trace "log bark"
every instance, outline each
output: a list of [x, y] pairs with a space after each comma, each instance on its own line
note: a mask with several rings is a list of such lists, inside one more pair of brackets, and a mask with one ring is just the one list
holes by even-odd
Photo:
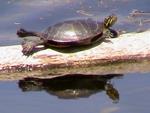
[[[117, 63], [133, 62], [137, 61], [140, 62], [146, 59], [150, 59], [150, 30], [147, 31], [139, 33], [130, 33], [124, 34], [118, 37], [119, 38], [109, 39], [109, 42], [103, 42], [100, 44], [91, 48], [83, 50], [83, 51], [72, 52], [72, 51], [76, 51], [78, 49], [83, 49], [83, 47], [81, 48], [75, 48], [70, 49], [68, 53], [64, 53], [51, 49], [47, 49], [40, 51], [39, 51], [28, 57], [23, 55], [21, 51], [22, 51], [22, 49], [21, 45], [8, 46], [0, 47], [0, 79], [4, 80], [5, 79], [18, 79], [22, 78], [26, 76], [41, 76], [39, 77], [50, 75], [61, 75], [67, 73], [89, 73], [87, 74], [94, 73], [106, 74], [109, 73], [120, 73], [140, 71], [138, 67], [136, 67], [137, 63], [132, 64], [134, 63], [127, 64], [122, 67], [123, 68], [119, 70], [120, 66], [121, 65]], [[143, 70], [149, 70], [148, 68], [144, 68]], [[137, 64], [141, 66], [139, 67], [144, 67], [140, 65], [142, 64], [140, 63]], [[131, 67], [135, 67], [135, 69], [130, 69]], [[98, 67], [102, 65], [101, 69]], [[115, 66], [119, 66], [117, 69]]]

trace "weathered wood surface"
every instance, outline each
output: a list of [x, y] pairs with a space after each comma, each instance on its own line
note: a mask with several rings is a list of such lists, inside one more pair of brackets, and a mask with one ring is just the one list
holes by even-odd
[[[9, 46], [4, 47], [0, 47], [0, 79], [10, 79], [14, 77], [23, 78], [21, 77], [28, 76], [32, 76], [37, 74], [40, 75], [40, 74], [44, 75], [44, 70], [49, 70], [49, 73], [58, 74], [63, 74], [64, 70], [60, 71], [64, 68], [69, 73], [80, 73], [78, 72], [88, 73], [89, 68], [81, 70], [84, 66], [85, 67], [96, 65], [96, 66], [100, 65], [111, 64], [115, 64], [116, 62], [120, 62], [133, 61], [137, 60], [139, 61], [143, 59], [150, 59], [150, 32], [149, 30], [144, 32], [138, 33], [130, 33], [119, 36], [119, 38], [110, 39], [110, 42], [104, 42], [99, 45], [89, 49], [83, 51], [79, 51], [74, 53], [63, 53], [50, 49], [43, 50], [35, 53], [31, 56], [27, 57], [22, 54], [22, 49], [21, 45]], [[118, 73], [123, 72], [125, 71], [119, 71], [112, 69], [108, 72], [109, 68], [104, 70], [103, 68], [98, 72], [103, 73], [105, 73], [107, 69], [107, 73], [112, 73], [116, 71]], [[138, 68], [136, 68], [135, 71], [138, 71]], [[129, 70], [133, 72], [133, 69]], [[92, 73], [93, 73], [91, 69], [90, 71]], [[125, 68], [124, 70], [127, 71]], [[14, 74], [13, 76], [10, 75]]]

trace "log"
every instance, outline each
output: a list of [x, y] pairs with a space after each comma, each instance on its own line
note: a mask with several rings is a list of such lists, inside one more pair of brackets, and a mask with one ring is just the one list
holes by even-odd
[[[0, 80], [14, 80], [23, 78], [28, 76], [45, 77], [49, 76], [54, 77], [60, 75], [76, 73], [93, 74], [97, 74], [120, 73], [133, 72], [142, 71], [138, 68], [142, 68], [145, 72], [149, 70], [147, 61], [145, 63], [145, 60], [150, 60], [150, 30], [149, 30], [139, 33], [128, 33], [120, 35], [118, 38], [109, 39], [109, 41], [105, 42], [100, 43], [102, 44], [92, 45], [92, 47], [82, 47], [65, 49], [63, 50], [47, 49], [39, 51], [30, 56], [26, 56], [21, 53], [22, 49], [21, 45], [8, 46], [0, 47]], [[140, 62], [144, 60], [144, 67], [142, 63]], [[130, 62], [136, 62], [134, 63], [128, 63]]]

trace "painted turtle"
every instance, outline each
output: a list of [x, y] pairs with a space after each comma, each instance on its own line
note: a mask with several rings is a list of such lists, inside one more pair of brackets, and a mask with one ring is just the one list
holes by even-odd
[[61, 22], [52, 26], [48, 27], [44, 32], [37, 32], [27, 31], [23, 29], [22, 28], [17, 31], [17, 35], [20, 37], [35, 36], [38, 38], [31, 40], [24, 40], [24, 42], [22, 44], [23, 49], [22, 51], [24, 55], [28, 55], [29, 54], [33, 51], [36, 46], [41, 45], [47, 45], [60, 48], [69, 47], [73, 46], [72, 47], [84, 45], [89, 45], [94, 43], [98, 41], [106, 38], [110, 38], [115, 37], [117, 36], [115, 31], [109, 28], [117, 21], [117, 17], [115, 15], [111, 15], [111, 16], [106, 17], [103, 22], [99, 22], [88, 18], [89, 19], [66, 20], [68, 21]]

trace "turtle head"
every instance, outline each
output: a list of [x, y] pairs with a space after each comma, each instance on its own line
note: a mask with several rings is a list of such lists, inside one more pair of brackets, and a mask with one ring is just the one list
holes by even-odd
[[117, 20], [117, 16], [113, 15], [109, 16], [104, 19], [104, 27], [107, 28], [108, 28], [114, 25], [114, 24]]

